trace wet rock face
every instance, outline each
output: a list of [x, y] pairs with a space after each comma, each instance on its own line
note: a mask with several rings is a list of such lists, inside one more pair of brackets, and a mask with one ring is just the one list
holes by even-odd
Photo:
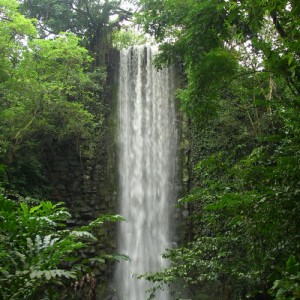
[[85, 224], [90, 221], [104, 214], [116, 214], [116, 195], [117, 191], [115, 131], [115, 108], [116, 106], [115, 91], [117, 83], [115, 79], [117, 76], [115, 73], [118, 67], [118, 60], [119, 54], [116, 50], [112, 50], [107, 60], [107, 77], [103, 101], [105, 108], [104, 117], [105, 119], [99, 133], [95, 135], [91, 141], [88, 141], [88, 154], [85, 158], [84, 154], [80, 154], [75, 145], [68, 145], [57, 155], [49, 160], [50, 162], [48, 177], [52, 187], [52, 200], [65, 202], [74, 218], [74, 224], [79, 225]]
[[[115, 51], [110, 54], [106, 89], [105, 96], [106, 114], [100, 136], [94, 136], [92, 141], [89, 141], [91, 150], [88, 157], [82, 157], [74, 145], [67, 145], [58, 156], [57, 152], [53, 157], [49, 154], [48, 178], [52, 188], [50, 200], [57, 202], [64, 202], [72, 215], [72, 219], [68, 221], [68, 226], [73, 227], [85, 225], [100, 216], [110, 214], [116, 214], [117, 210], [117, 183], [116, 160], [115, 131], [115, 97], [116, 77], [115, 72], [118, 62], [118, 55]], [[93, 249], [88, 253], [83, 254], [88, 256], [91, 255], [111, 254], [116, 252], [116, 224], [112, 223], [106, 223], [97, 233], [98, 240]], [[97, 289], [102, 289], [96, 293], [95, 297], [103, 300], [103, 295], [107, 293], [103, 288], [103, 284], [107, 286], [113, 273], [112, 269], [114, 264], [107, 262], [99, 268], [95, 268], [94, 273], [97, 284]], [[78, 299], [83, 299], [81, 295]]]
[[[115, 160], [112, 140], [108, 133], [107, 136], [98, 141], [99, 151], [95, 151], [95, 158], [85, 160], [79, 157], [75, 151], [70, 156], [70, 151], [67, 156], [62, 155], [54, 160], [49, 177], [53, 187], [51, 199], [56, 202], [64, 202], [72, 215], [72, 219], [68, 221], [68, 227], [75, 227], [85, 225], [100, 216], [110, 214], [115, 214], [117, 205], [117, 195], [115, 179]], [[96, 256], [104, 254], [115, 253], [116, 249], [116, 224], [112, 223], [105, 223], [95, 234], [98, 240], [90, 251], [83, 255], [90, 256]], [[97, 288], [104, 285], [107, 286], [113, 273], [112, 268], [112, 263], [106, 263], [94, 269], [94, 273], [97, 284]]]

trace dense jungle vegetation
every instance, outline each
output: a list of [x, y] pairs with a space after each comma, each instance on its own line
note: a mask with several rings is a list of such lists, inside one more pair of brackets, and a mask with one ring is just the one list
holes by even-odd
[[294, 0], [134, 0], [137, 12], [133, 14], [122, 7], [120, 1], [72, 0], [22, 0], [0, 0], [0, 274], [0, 299], [63, 299], [82, 287], [86, 281], [92, 284], [90, 265], [104, 263], [105, 257], [85, 258], [76, 254], [94, 242], [97, 229], [103, 222], [121, 220], [120, 216], [106, 216], [73, 231], [64, 227], [70, 216], [63, 204], [37, 200], [50, 196], [51, 188], [46, 174], [53, 156], [72, 148], [84, 157], [92, 157], [95, 150], [89, 145], [93, 137], [105, 130], [105, 122], [109, 111], [105, 102], [107, 92], [107, 70], [109, 51], [114, 48], [145, 42], [144, 38], [121, 22], [129, 18], [141, 27], [160, 44], [161, 53], [156, 60], [157, 67], [174, 64], [181, 76], [181, 88], [177, 92], [181, 110], [186, 117], [183, 131], [188, 145], [184, 152], [187, 171], [187, 193], [177, 203], [189, 212], [182, 225], [182, 237], [178, 248], [168, 250], [164, 256], [170, 260], [170, 266], [157, 273], [143, 275], [155, 284], [150, 296], [154, 296], [156, 288], [168, 283], [174, 291], [174, 298], [207, 299], [300, 299], [299, 235], [300, 221], [300, 124], [299, 120], [300, 100], [300, 1]]
[[[107, 62], [112, 43], [112, 34], [119, 22], [125, 15], [118, 2], [84, 1], [28, 1], [0, 0], [0, 207], [0, 299], [50, 299], [81, 298], [91, 299], [95, 297], [96, 284], [103, 284], [96, 281], [93, 270], [100, 270], [107, 261], [127, 258], [109, 253], [103, 254], [93, 253], [95, 243], [104, 222], [118, 221], [123, 219], [119, 216], [105, 215], [80, 228], [72, 229], [66, 226], [72, 217], [64, 204], [38, 200], [50, 197], [52, 185], [47, 175], [55, 158], [63, 153], [67, 157], [69, 153], [76, 153], [81, 158], [92, 158], [96, 150], [92, 143], [95, 136], [100, 136], [106, 129], [107, 116], [109, 112], [105, 99], [109, 88], [107, 84]], [[112, 23], [109, 16], [119, 14]], [[92, 251], [93, 255], [85, 255]]]

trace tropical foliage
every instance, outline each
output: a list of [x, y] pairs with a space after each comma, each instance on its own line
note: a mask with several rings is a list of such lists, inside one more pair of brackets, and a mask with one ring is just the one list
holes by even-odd
[[1, 54], [0, 86], [1, 90], [0, 116], [0, 158], [2, 163], [6, 168], [10, 186], [20, 192], [33, 194], [44, 193], [49, 185], [45, 173], [48, 160], [55, 154], [68, 149], [86, 156], [91, 155], [90, 142], [93, 135], [101, 130], [106, 112], [102, 97], [106, 78], [106, 73], [104, 67], [90, 68], [93, 61], [86, 48], [81, 47], [79, 38], [72, 33], [61, 33], [47, 39], [42, 39], [38, 37], [34, 24], [34, 20], [28, 19], [19, 13], [17, 2], [1, 0], [0, 4], [1, 10]]
[[97, 240], [94, 234], [104, 221], [118, 221], [123, 219], [119, 216], [103, 216], [83, 227], [75, 230], [65, 229], [66, 225], [71, 216], [62, 203], [53, 204], [48, 201], [39, 201], [38, 205], [34, 199], [18, 197], [18, 201], [9, 199], [6, 195], [0, 194], [0, 217], [1, 221], [0, 232], [0, 258], [1, 266], [0, 295], [1, 299], [64, 299], [71, 296], [70, 291], [74, 290], [78, 282], [85, 276], [92, 273], [92, 264], [94, 271], [96, 265], [100, 266], [108, 259], [113, 259], [113, 256], [104, 255], [100, 257], [85, 258], [79, 252], [92, 246]]

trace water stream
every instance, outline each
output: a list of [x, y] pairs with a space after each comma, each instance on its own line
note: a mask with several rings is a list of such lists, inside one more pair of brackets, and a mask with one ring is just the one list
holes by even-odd
[[[173, 212], [174, 198], [176, 194], [175, 177], [177, 138], [175, 122], [175, 113], [173, 93], [173, 72], [171, 68], [157, 71], [152, 64], [156, 49], [151, 47], [137, 46], [122, 51], [120, 59], [118, 108], [119, 126], [118, 144], [119, 148], [119, 161], [118, 165], [120, 186], [119, 191], [119, 213], [125, 217], [127, 221], [122, 223], [118, 231], [118, 252], [128, 255], [132, 261], [119, 263], [116, 272], [116, 281], [119, 300], [143, 300], [148, 298], [145, 292], [150, 286], [146, 280], [137, 280], [135, 276], [148, 272], [156, 271], [168, 264], [161, 256], [165, 248], [170, 248], [172, 232], [171, 225]], [[158, 293], [155, 299], [168, 300], [168, 291]]]

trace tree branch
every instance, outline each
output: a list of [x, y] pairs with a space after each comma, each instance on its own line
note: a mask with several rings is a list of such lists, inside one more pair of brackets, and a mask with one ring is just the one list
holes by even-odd
[[288, 37], [287, 36], [287, 35], [284, 29], [281, 25], [278, 19], [277, 12], [278, 11], [272, 10], [270, 14], [271, 16], [276, 29], [281, 37], [284, 38]]

